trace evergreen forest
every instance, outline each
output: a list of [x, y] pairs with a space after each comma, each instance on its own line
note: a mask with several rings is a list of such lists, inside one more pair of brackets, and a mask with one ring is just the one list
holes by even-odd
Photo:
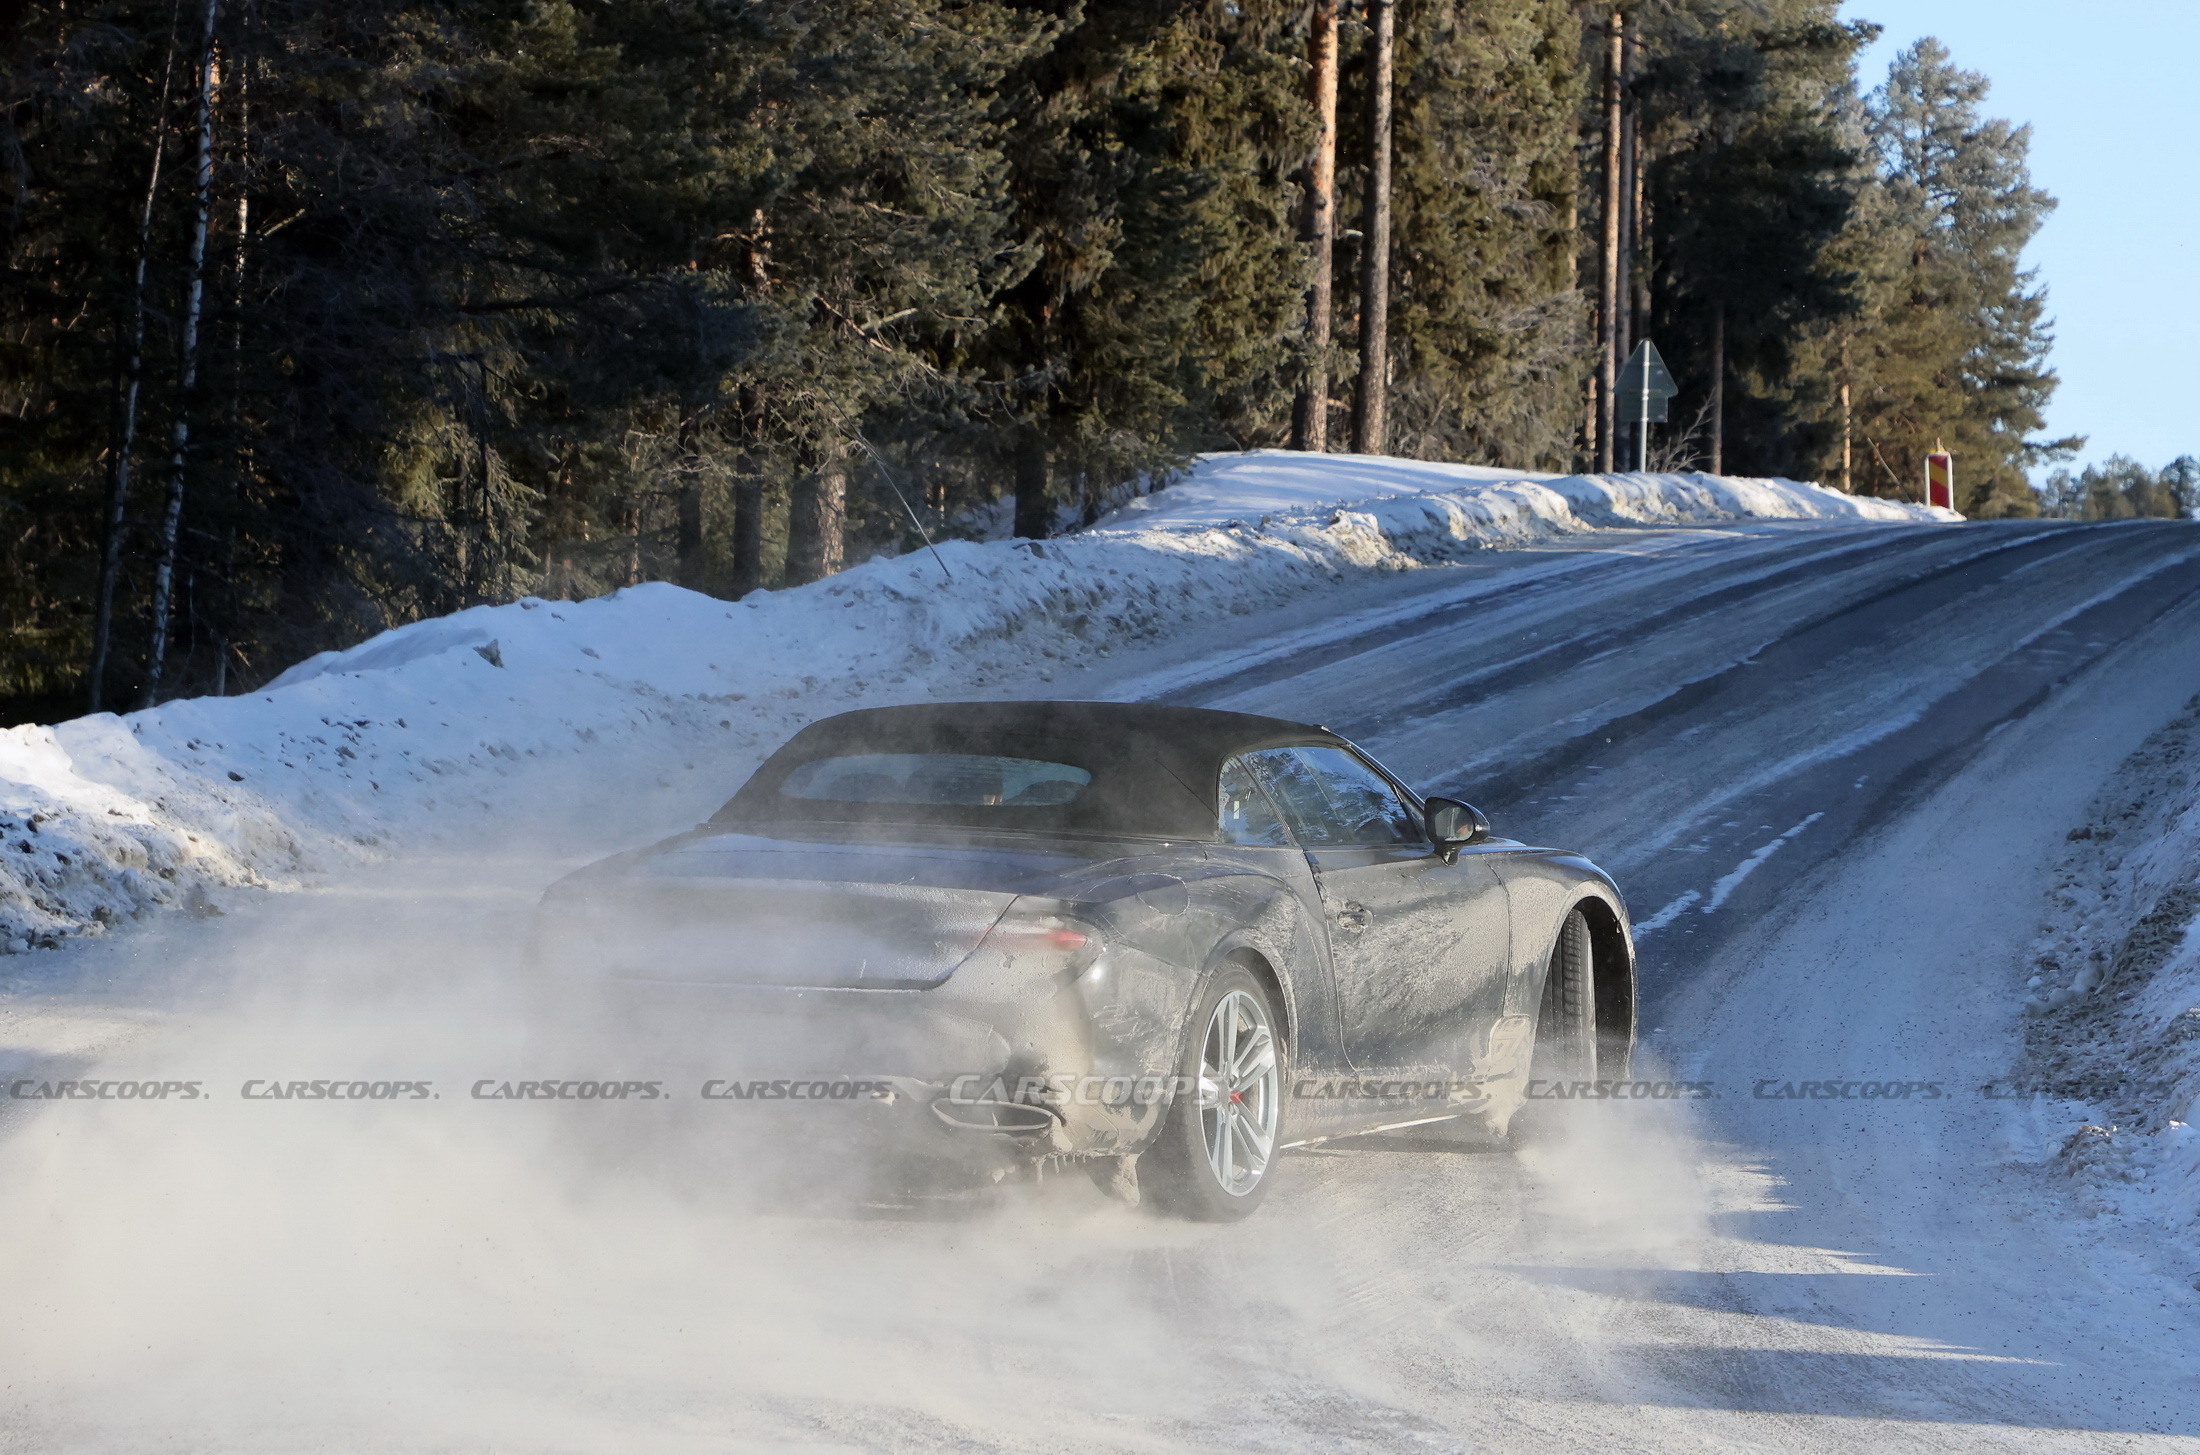
[[2054, 202], [2028, 178], [2026, 128], [1991, 116], [1986, 79], [1928, 40], [1873, 78], [1856, 73], [1874, 26], [1840, 20], [1834, 0], [706, 0], [702, 0], [17, 0], [0, 6], [0, 724], [253, 688], [300, 658], [417, 618], [526, 595], [578, 598], [655, 580], [729, 597], [808, 581], [930, 538], [1071, 530], [1207, 452], [1273, 447], [1371, 452], [1551, 471], [1631, 466], [1637, 442], [1612, 408], [1613, 373], [1640, 340], [1655, 340], [1681, 390], [1646, 450], [1653, 467], [1814, 479], [1856, 493], [1916, 498], [1925, 451], [1949, 448], [1970, 516], [2150, 514], [2191, 508], [2196, 468], [2116, 462], [2035, 491], [2027, 480], [2080, 443], [2041, 437], [2053, 376], [2045, 288], [2020, 255]]

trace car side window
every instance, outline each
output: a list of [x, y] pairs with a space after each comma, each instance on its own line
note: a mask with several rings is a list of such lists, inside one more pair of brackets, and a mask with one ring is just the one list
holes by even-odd
[[1238, 759], [1268, 793], [1275, 805], [1280, 808], [1293, 836], [1303, 845], [1321, 845], [1337, 842], [1332, 825], [1330, 800], [1308, 767], [1290, 748], [1277, 748], [1248, 753]]
[[1288, 847], [1292, 839], [1277, 811], [1243, 758], [1232, 758], [1221, 770], [1219, 785], [1219, 814], [1221, 837], [1224, 842], [1242, 845]]
[[1385, 778], [1344, 749], [1320, 745], [1268, 750], [1245, 756], [1255, 773], [1280, 805], [1294, 835], [1306, 847], [1415, 846], [1427, 843], [1418, 819]]

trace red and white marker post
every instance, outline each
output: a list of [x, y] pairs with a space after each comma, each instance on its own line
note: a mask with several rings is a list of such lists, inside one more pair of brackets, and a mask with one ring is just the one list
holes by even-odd
[[1926, 458], [1925, 504], [1954, 510], [1954, 477], [1952, 455], [1943, 448], [1929, 453]]

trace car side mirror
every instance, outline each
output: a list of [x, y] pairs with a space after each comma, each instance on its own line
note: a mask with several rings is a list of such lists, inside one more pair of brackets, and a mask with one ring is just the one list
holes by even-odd
[[1490, 836], [1491, 828], [1489, 821], [1478, 809], [1462, 801], [1433, 796], [1425, 801], [1425, 818], [1429, 836], [1442, 849], [1451, 850], [1472, 844]]

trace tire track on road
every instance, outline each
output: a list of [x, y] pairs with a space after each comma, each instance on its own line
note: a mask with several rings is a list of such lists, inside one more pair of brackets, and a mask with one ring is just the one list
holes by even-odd
[[[2127, 643], [2165, 619], [2200, 605], [2200, 541], [2193, 551], [2022, 644], [1929, 704], [1912, 724], [1803, 769], [1718, 810], [1749, 826], [1807, 809], [1824, 818], [1732, 890], [1722, 904], [1680, 914], [1667, 936], [1691, 961], [1712, 954], [1740, 927], [1772, 910], [1780, 900], [1850, 845], [1867, 841], [1970, 762], [1990, 738], [2033, 713]], [[1635, 867], [1628, 884], [1646, 910], [1672, 902], [1702, 872], [1677, 855]], [[1697, 863], [1723, 863], [1744, 841], [1737, 835], [1709, 854], [1685, 856]], [[1653, 940], [1666, 959], [1665, 940]]]
[[[1977, 553], [1933, 565], [1821, 611], [1705, 675], [1687, 680], [1648, 705], [1589, 724], [1529, 759], [1508, 765], [1493, 773], [1445, 779], [1435, 791], [1473, 791], [1490, 808], [1506, 811], [1532, 801], [1544, 786], [1577, 774], [1602, 758], [1681, 719], [1698, 717], [1739, 686], [1761, 690], [1766, 679], [1784, 674], [1799, 676], [1835, 655], [1835, 643], [1854, 651], [1861, 636], [1883, 638], [1901, 627], [2043, 558], [2070, 549], [2069, 528], [2012, 541], [1997, 541]], [[1446, 693], [1447, 710], [1457, 711], [1499, 691], [1517, 690], [1556, 671], [1578, 671], [1583, 664], [1570, 660], [1563, 663], [1543, 662], [1546, 671], [1514, 677], [1468, 692]], [[1339, 731], [1377, 737], [1397, 719], [1374, 715]]]
[[[1596, 661], [1642, 645], [1660, 635], [1697, 623], [1724, 609], [1794, 587], [1823, 587], [1831, 576], [1866, 571], [1946, 542], [1935, 534], [1920, 532], [1892, 542], [1877, 543], [1852, 557], [1819, 552], [1766, 576], [1749, 578], [1697, 596], [1662, 611], [1615, 626], [1597, 628], [1567, 637], [1508, 660], [1454, 679], [1440, 689], [1365, 720], [1358, 728], [1373, 737], [1403, 720], [1425, 718], [1471, 706], [1488, 697], [1542, 681], [1558, 673], [1582, 670]], [[2035, 543], [2000, 542], [1955, 561], [1932, 562], [1881, 587], [1874, 594], [1813, 619], [1830, 620], [1868, 603], [2000, 553]]]
[[[1583, 572], [1550, 574], [1515, 583], [1499, 578], [1463, 597], [1438, 604], [1426, 612], [1268, 662], [1262, 662], [1155, 694], [1154, 701], [1215, 706], [1234, 696], [1295, 679], [1464, 622], [1495, 609], [1514, 609], [1581, 589]], [[1805, 556], [1809, 559], [1755, 574], [1711, 592], [1722, 604], [1805, 577], [1823, 575], [1827, 557], [1861, 557], [1866, 559], [1940, 544], [1947, 534], [1942, 526], [1903, 531], [1892, 540], [1878, 539], [1879, 526], [1872, 537], [1858, 541], [1853, 533], [1837, 543], [1807, 536], [1734, 560], [1728, 542], [1707, 546], [1678, 571], [1682, 590], [1693, 579], [1767, 565], [1767, 557]], [[1676, 571], [1671, 552], [1650, 556], [1604, 557], [1584, 569], [1605, 565], [1595, 576], [1601, 600], [1628, 590], [1655, 589], [1658, 575]], [[1499, 673], [1522, 663], [1540, 662], [1582, 638], [1576, 633], [1478, 670]], [[1706, 593], [1696, 592], [1658, 618], [1667, 623], [1687, 618], [1691, 604], [1707, 601]], [[1613, 588], [1613, 575], [1648, 578], [1640, 586]]]

